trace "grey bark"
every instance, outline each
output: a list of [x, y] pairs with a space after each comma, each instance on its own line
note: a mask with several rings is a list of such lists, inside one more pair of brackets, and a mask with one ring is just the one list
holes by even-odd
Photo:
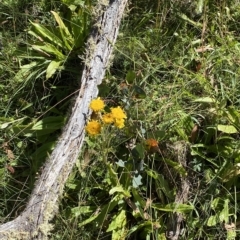
[[91, 113], [89, 109], [89, 102], [98, 95], [97, 85], [102, 82], [112, 50], [114, 44], [116, 40], [121, 20], [127, 0], [111, 0], [102, 2], [97, 10], [98, 17], [87, 44], [88, 47], [84, 70], [81, 81], [81, 87], [70, 117], [68, 123], [63, 131], [53, 152], [47, 161], [31, 195], [28, 203], [24, 211], [15, 219], [0, 226], [0, 239], [47, 239], [49, 234], [53, 227], [49, 222], [54, 216], [58, 210], [58, 202], [63, 192], [64, 185], [80, 152], [84, 140], [85, 132], [84, 128], [87, 120]]
[[[168, 221], [168, 225], [166, 233], [166, 238], [170, 240], [177, 240], [180, 238], [184, 231], [184, 229], [183, 225], [185, 220], [184, 218], [184, 214], [182, 213], [176, 212], [172, 214], [171, 213], [170, 217]], [[183, 204], [188, 202], [188, 199], [190, 187], [190, 179], [188, 175], [184, 176], [180, 176], [177, 180], [178, 181], [175, 199], [175, 203], [179, 204]], [[176, 162], [177, 162], [186, 170], [188, 169], [189, 157], [189, 144], [183, 141], [180, 141], [175, 143], [173, 147], [172, 147], [176, 157]]]

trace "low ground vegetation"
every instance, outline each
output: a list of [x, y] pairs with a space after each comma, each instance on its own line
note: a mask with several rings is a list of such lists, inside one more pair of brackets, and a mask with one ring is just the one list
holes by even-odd
[[[55, 227], [53, 239], [166, 239], [177, 213], [183, 217], [179, 239], [239, 239], [239, 211], [240, 187], [239, 183], [240, 165], [240, 115], [239, 108], [240, 84], [239, 79], [240, 49], [239, 38], [240, 7], [237, 0], [211, 1], [200, 0], [190, 1], [130, 0], [123, 20], [112, 59], [103, 82], [99, 87], [99, 98], [90, 106], [94, 112], [86, 128], [87, 134], [82, 152], [68, 181], [60, 204], [60, 211], [53, 221]], [[57, 138], [68, 118], [74, 96], [79, 85], [85, 50], [85, 43], [94, 18], [96, 2], [88, 0], [71, 1], [48, 1], [42, 0], [20, 1], [3, 0], [0, 4], [0, 70], [1, 74], [0, 121], [1, 141], [0, 162], [0, 218], [3, 223], [16, 217], [23, 210], [36, 179], [41, 172], [41, 167], [53, 148]], [[185, 200], [176, 201], [181, 185], [184, 181], [188, 183], [188, 193], [181, 192]]]

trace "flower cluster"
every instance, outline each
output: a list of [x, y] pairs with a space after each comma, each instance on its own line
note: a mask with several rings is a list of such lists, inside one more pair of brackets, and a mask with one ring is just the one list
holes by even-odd
[[125, 120], [127, 117], [125, 113], [121, 107], [116, 107], [110, 108], [110, 112], [105, 112], [104, 109], [105, 106], [104, 101], [99, 98], [92, 100], [89, 107], [93, 110], [94, 113], [97, 113], [98, 119], [99, 120], [93, 120], [89, 121], [85, 129], [89, 135], [94, 135], [92, 136], [99, 134], [101, 131], [102, 125], [107, 125], [112, 124], [116, 127], [120, 129], [124, 127], [125, 125]]

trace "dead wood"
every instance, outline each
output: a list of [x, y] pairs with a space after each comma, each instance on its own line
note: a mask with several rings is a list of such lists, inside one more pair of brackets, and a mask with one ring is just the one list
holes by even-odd
[[91, 100], [97, 96], [98, 92], [97, 86], [102, 82], [112, 50], [114, 44], [116, 40], [120, 23], [127, 0], [110, 0], [109, 3], [105, 0], [97, 10], [98, 18], [88, 41], [85, 65], [81, 81], [81, 87], [69, 120], [59, 139], [57, 144], [49, 159], [47, 161], [31, 195], [28, 203], [24, 211], [15, 219], [0, 226], [0, 239], [47, 239], [48, 235], [53, 227], [49, 222], [54, 216], [58, 210], [58, 202], [63, 191], [64, 185], [80, 152], [84, 140], [85, 132], [84, 128], [86, 121], [90, 115], [89, 104]]
[[[182, 213], [176, 212], [172, 214], [171, 214], [169, 218], [168, 223], [166, 234], [166, 238], [170, 240], [178, 240], [182, 234], [184, 230], [184, 221], [185, 223], [184, 214]], [[183, 204], [188, 202], [189, 193], [190, 189], [190, 182], [189, 175], [183, 176], [179, 174], [179, 175], [176, 182], [178, 182], [176, 185], [177, 187], [175, 199], [175, 203], [178, 205], [179, 204]], [[175, 143], [172, 147], [174, 152], [176, 162], [178, 162], [186, 171], [188, 170], [189, 154], [189, 147], [188, 143], [183, 141], [180, 141]]]

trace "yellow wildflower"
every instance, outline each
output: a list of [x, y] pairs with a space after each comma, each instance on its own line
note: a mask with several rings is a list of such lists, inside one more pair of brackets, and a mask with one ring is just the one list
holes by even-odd
[[100, 111], [104, 108], [105, 104], [104, 106], [104, 101], [99, 98], [101, 97], [98, 97], [98, 98], [91, 101], [90, 106], [91, 109], [96, 112], [99, 111]]
[[111, 113], [107, 113], [103, 115], [102, 118], [103, 123], [108, 124], [110, 124], [114, 122], [114, 119]]
[[88, 122], [87, 126], [85, 128], [88, 134], [92, 135], [96, 135], [100, 133], [101, 129], [101, 124], [97, 121], [93, 120], [89, 122]]
[[124, 119], [115, 119], [114, 125], [120, 129], [124, 127], [125, 126], [124, 123]]
[[115, 108], [111, 108], [111, 111], [113, 118], [118, 119], [122, 119], [127, 118], [127, 117], [123, 110], [119, 107], [119, 106]]

